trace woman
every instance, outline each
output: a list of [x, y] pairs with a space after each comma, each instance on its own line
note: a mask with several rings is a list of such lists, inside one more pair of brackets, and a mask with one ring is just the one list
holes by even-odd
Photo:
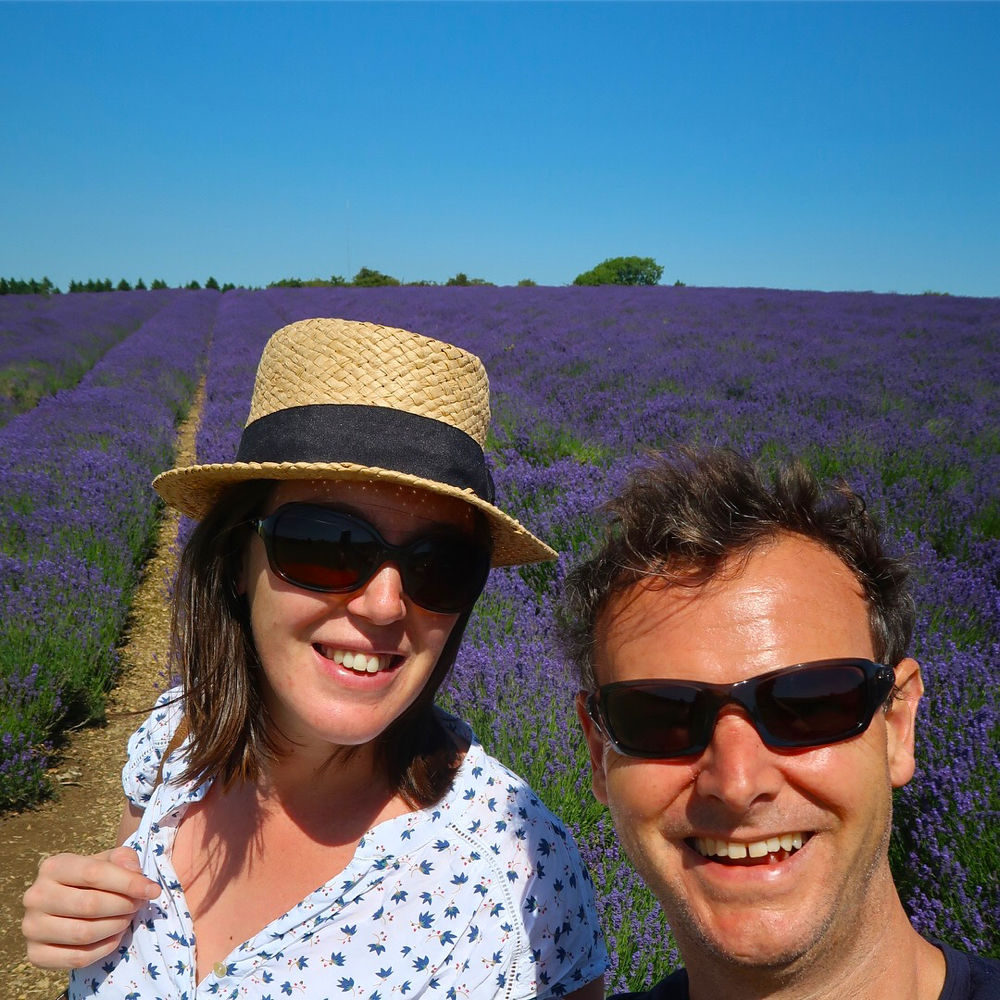
[[488, 383], [479, 359], [455, 347], [399, 330], [318, 318], [291, 324], [274, 334], [261, 357], [249, 416], [234, 463], [173, 469], [153, 482], [166, 502], [200, 521], [184, 551], [175, 595], [173, 645], [182, 685], [166, 694], [131, 740], [123, 780], [127, 800], [116, 850], [94, 857], [63, 855], [46, 860], [24, 899], [29, 958], [39, 965], [72, 969], [70, 997], [348, 996], [601, 997], [606, 958], [588, 879], [571, 838], [522, 781], [485, 754], [465, 725], [434, 707], [433, 697], [450, 667], [490, 567], [551, 558], [554, 553], [496, 506], [482, 447], [489, 418]]

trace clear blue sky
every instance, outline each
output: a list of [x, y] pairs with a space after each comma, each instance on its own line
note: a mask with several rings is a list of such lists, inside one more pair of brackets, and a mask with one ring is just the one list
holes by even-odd
[[49, 277], [64, 288], [71, 278], [162, 278], [172, 285], [208, 277], [255, 286], [283, 277], [352, 276], [362, 264], [407, 280], [444, 280], [460, 271], [498, 283], [564, 284], [607, 256], [655, 256], [668, 283], [1000, 295], [1000, 3], [922, 3], [234, 3], [1, 3], [0, 276]]

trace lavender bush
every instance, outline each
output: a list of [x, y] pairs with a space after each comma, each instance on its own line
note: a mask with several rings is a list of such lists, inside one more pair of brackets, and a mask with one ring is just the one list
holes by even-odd
[[148, 551], [157, 509], [147, 483], [171, 458], [178, 416], [189, 405], [218, 296], [204, 293], [170, 298], [163, 309], [105, 355], [75, 387], [46, 398], [0, 430], [0, 602], [5, 610], [0, 626], [0, 809], [28, 803], [41, 794], [50, 741], [59, 725], [98, 716], [116, 668], [116, 652], [139, 568]]
[[[490, 450], [501, 503], [563, 553], [557, 564], [495, 572], [479, 604], [445, 698], [452, 709], [469, 718], [486, 747], [524, 774], [575, 832], [595, 880], [614, 961], [609, 986], [639, 988], [678, 962], [659, 910], [622, 855], [605, 813], [590, 796], [588, 764], [571, 705], [577, 685], [553, 639], [560, 582], [569, 566], [591, 548], [602, 524], [597, 509], [649, 449], [687, 442], [730, 445], [766, 460], [802, 456], [822, 475], [844, 477], [863, 492], [887, 528], [893, 548], [911, 559], [920, 610], [914, 652], [924, 666], [928, 697], [920, 715], [918, 776], [898, 794], [891, 860], [914, 924], [923, 932], [988, 954], [1000, 955], [1000, 884], [997, 873], [1000, 601], [1000, 433], [995, 422], [1000, 300], [690, 288], [481, 288], [283, 289], [228, 294], [219, 300], [207, 377], [208, 402], [198, 446], [200, 460], [231, 459], [248, 408], [253, 372], [265, 336], [284, 322], [321, 314], [402, 326], [463, 345], [481, 355], [490, 373], [494, 405]], [[31, 685], [30, 659], [21, 659], [13, 685]], [[4, 496], [2, 517], [13, 519], [23, 494]], [[10, 760], [27, 750], [11, 736]], [[100, 509], [118, 512], [117, 499]]]
[[0, 311], [0, 428], [15, 414], [29, 410], [43, 397], [74, 384], [111, 347], [133, 331], [146, 319], [162, 307], [166, 300], [164, 292], [132, 292], [113, 295], [84, 294], [72, 297], [29, 295], [7, 296]]

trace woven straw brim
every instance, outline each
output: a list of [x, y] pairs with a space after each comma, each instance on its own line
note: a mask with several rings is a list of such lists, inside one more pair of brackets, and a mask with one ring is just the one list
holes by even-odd
[[493, 543], [492, 566], [500, 567], [558, 559], [558, 553], [533, 535], [516, 520], [478, 496], [470, 489], [462, 489], [400, 472], [346, 463], [230, 463], [200, 465], [178, 468], [161, 473], [153, 482], [153, 486], [167, 504], [194, 519], [202, 519], [229, 486], [255, 479], [368, 481], [408, 486], [465, 501], [482, 512], [488, 521]]

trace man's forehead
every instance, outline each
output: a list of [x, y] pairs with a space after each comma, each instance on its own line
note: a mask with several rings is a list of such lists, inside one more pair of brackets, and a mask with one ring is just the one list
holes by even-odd
[[[751, 653], [766, 652], [767, 645], [783, 642], [783, 633], [801, 634], [830, 627], [843, 633], [868, 634], [868, 608], [861, 585], [849, 567], [834, 552], [816, 542], [796, 535], [783, 535], [761, 547], [729, 557], [710, 578], [695, 571], [668, 576], [649, 576], [610, 597], [598, 616], [595, 629], [595, 660], [598, 666], [631, 647], [649, 649], [662, 639], [678, 651], [718, 643], [737, 649], [742, 642]], [[820, 655], [835, 655], [821, 649]]]

